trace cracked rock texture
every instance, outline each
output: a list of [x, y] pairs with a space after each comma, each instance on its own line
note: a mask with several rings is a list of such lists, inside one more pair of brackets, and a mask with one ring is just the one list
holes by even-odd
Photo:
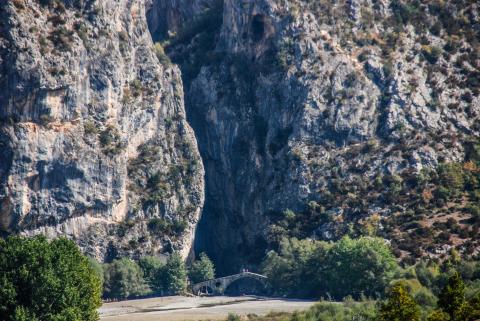
[[275, 238], [296, 233], [275, 223], [287, 208], [298, 214], [315, 207], [321, 217], [304, 217], [302, 224], [308, 226], [297, 233], [300, 237], [333, 240], [351, 232], [371, 216], [378, 215], [383, 219], [408, 211], [402, 197], [394, 207], [388, 198], [409, 174], [418, 178], [423, 169], [435, 169], [442, 163], [467, 161], [466, 154], [472, 155], [472, 144], [480, 142], [480, 25], [478, 1], [327, 0], [128, 0], [13, 0], [0, 3], [0, 229], [5, 233], [64, 235], [75, 238], [86, 252], [107, 260], [116, 256], [171, 252], [177, 248], [187, 257], [196, 231], [195, 248], [213, 258], [221, 275], [258, 264]]
[[[173, 60], [181, 65], [186, 91], [186, 108], [189, 121], [196, 133], [206, 172], [206, 201], [197, 239], [197, 251], [206, 250], [220, 266], [221, 271], [234, 272], [242, 266], [257, 263], [263, 257], [272, 213], [290, 209], [300, 212], [309, 201], [323, 202], [338, 183], [349, 185], [358, 180], [372, 180], [380, 173], [392, 175], [407, 170], [419, 172], [423, 168], [435, 168], [439, 162], [463, 161], [466, 140], [479, 138], [480, 86], [478, 33], [469, 30], [478, 30], [478, 5], [475, 1], [435, 2], [430, 6], [417, 3], [427, 15], [420, 16], [410, 7], [398, 8], [402, 1], [381, 1], [359, 0], [351, 1], [225, 0], [221, 8], [220, 25], [212, 32], [211, 28], [216, 22], [212, 14], [200, 13], [184, 26], [187, 31], [192, 25], [205, 26], [205, 31], [198, 30], [171, 42], [168, 51]], [[338, 221], [348, 219], [342, 208], [330, 209], [339, 215]], [[370, 204], [381, 212], [384, 204]]]
[[98, 258], [107, 260], [124, 255], [135, 257], [145, 254], [167, 253], [177, 249], [186, 257], [190, 252], [196, 225], [201, 213], [204, 197], [203, 169], [193, 132], [185, 120], [182, 84], [178, 68], [166, 62], [162, 65], [156, 55], [146, 20], [146, 2], [138, 0], [102, 1], [85, 0], [55, 1], [1, 1], [0, 9], [0, 229], [4, 234], [17, 233], [28, 235], [43, 233], [50, 237], [65, 236], [75, 239], [84, 251]]

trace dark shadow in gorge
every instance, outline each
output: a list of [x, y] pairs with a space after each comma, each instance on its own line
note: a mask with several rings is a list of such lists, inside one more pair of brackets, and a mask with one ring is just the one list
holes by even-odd
[[[258, 74], [267, 63], [263, 61], [256, 62], [243, 55], [225, 55], [217, 47], [223, 22], [223, 1], [213, 1], [214, 5], [188, 22], [166, 45], [165, 50], [172, 62], [178, 65], [182, 71], [187, 119], [195, 134], [205, 169], [205, 202], [202, 217], [197, 227], [194, 246], [195, 253], [205, 252], [214, 262], [219, 276], [236, 273], [242, 268], [254, 270], [265, 254], [266, 243], [264, 239], [265, 221], [263, 213], [268, 182], [266, 173], [272, 166], [268, 162], [266, 154], [268, 124], [261, 112], [255, 94]], [[263, 22], [260, 16], [253, 22], [252, 41], [259, 41], [263, 34]], [[206, 68], [208, 76], [199, 83], [201, 68]], [[212, 121], [208, 115], [213, 112], [218, 114], [218, 120]], [[210, 90], [216, 92], [214, 100], [209, 96]], [[240, 134], [234, 128], [240, 128]], [[261, 165], [255, 166], [257, 160]]]
[[[226, 175], [226, 173], [218, 173], [221, 168], [209, 155], [206, 133], [207, 122], [202, 111], [197, 109], [194, 103], [195, 99], [189, 95], [191, 83], [197, 76], [206, 61], [212, 61], [215, 56], [215, 50], [223, 20], [223, 0], [213, 0], [211, 8], [195, 17], [182, 17], [177, 5], [168, 8], [168, 3], [161, 0], [154, 0], [147, 13], [148, 26], [154, 42], [167, 39], [170, 30], [176, 31], [176, 36], [170, 39], [169, 44], [165, 49], [172, 62], [178, 65], [182, 72], [182, 79], [185, 95], [185, 108], [188, 122], [194, 131], [206, 172], [205, 177], [206, 198], [203, 213], [197, 227], [194, 244], [194, 252], [198, 254], [204, 251], [211, 258], [217, 268], [217, 275], [221, 275], [236, 272], [225, 268], [225, 258], [223, 254], [223, 244], [219, 241], [225, 231], [220, 231], [217, 227], [219, 217], [219, 209], [217, 205], [221, 202], [221, 195], [215, 196], [215, 189], [213, 180], [220, 175]], [[179, 25], [185, 18], [190, 20], [179, 31]]]

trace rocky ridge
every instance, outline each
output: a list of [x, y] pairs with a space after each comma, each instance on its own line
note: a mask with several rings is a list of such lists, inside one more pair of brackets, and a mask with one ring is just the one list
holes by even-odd
[[480, 87], [479, 4], [472, 0], [450, 1], [355, 0], [335, 1], [241, 0], [55, 1], [12, 0], [1, 5], [1, 113], [0, 190], [2, 231], [72, 236], [86, 251], [102, 257], [170, 252], [174, 247], [188, 253], [203, 204], [203, 162], [205, 169], [205, 203], [195, 239], [196, 251], [206, 251], [216, 262], [220, 273], [236, 272], [241, 266], [257, 266], [267, 250], [275, 247], [282, 238], [291, 237], [333, 240], [345, 235], [377, 235], [390, 239], [399, 259], [439, 256], [453, 246], [466, 256], [479, 253], [480, 181]]
[[168, 63], [160, 63], [147, 28], [145, 1], [54, 1], [18, 0], [2, 2], [0, 6], [0, 120], [0, 229], [5, 233], [19, 233], [29, 235], [43, 233], [51, 237], [65, 235], [76, 240], [84, 251], [100, 259], [111, 259], [118, 256], [168, 253], [175, 249], [181, 251], [185, 257], [189, 254], [195, 229], [203, 204], [203, 169], [193, 132], [185, 120], [182, 84], [178, 68]]
[[[233, 271], [242, 265], [255, 264], [263, 257], [265, 249], [280, 236], [291, 233], [293, 227], [275, 225], [279, 214], [290, 208], [294, 214], [314, 207], [318, 215], [329, 217], [327, 221], [312, 216], [303, 218], [309, 232], [303, 236], [329, 240], [356, 231], [364, 220], [374, 214], [386, 219], [396, 213], [403, 215], [408, 209], [388, 200], [387, 193], [397, 193], [390, 177], [400, 178], [400, 185], [405, 186], [408, 174], [419, 178], [421, 172], [437, 168], [438, 164], [466, 161], [466, 151], [479, 139], [480, 89], [479, 82], [478, 3], [471, 1], [454, 2], [354, 1], [243, 1], [225, 0], [217, 17], [213, 16], [214, 9], [199, 14], [185, 26], [184, 31], [164, 43], [171, 58], [182, 67], [185, 89], [187, 116], [196, 133], [206, 172], [206, 202], [197, 243], [197, 250], [206, 250], [227, 271]], [[192, 32], [191, 25], [207, 27]]]

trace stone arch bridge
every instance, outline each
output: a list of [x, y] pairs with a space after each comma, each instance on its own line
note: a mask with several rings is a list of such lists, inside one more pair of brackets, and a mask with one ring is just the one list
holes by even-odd
[[240, 279], [247, 278], [253, 279], [263, 283], [265, 287], [267, 278], [266, 276], [250, 272], [241, 272], [241, 273], [219, 278], [214, 279], [206, 281], [192, 285], [192, 290], [194, 294], [199, 295], [223, 295], [228, 287], [234, 282]]

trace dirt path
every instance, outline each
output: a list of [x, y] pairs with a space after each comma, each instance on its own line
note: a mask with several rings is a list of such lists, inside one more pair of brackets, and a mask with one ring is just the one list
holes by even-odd
[[167, 297], [109, 303], [104, 304], [100, 309], [101, 321], [177, 321], [190, 320], [194, 321], [203, 320], [224, 320], [229, 313], [234, 313], [240, 315], [245, 315], [251, 313], [259, 315], [264, 315], [270, 312], [290, 312], [308, 309], [315, 302], [307, 301], [253, 297], [248, 296], [240, 297]]

